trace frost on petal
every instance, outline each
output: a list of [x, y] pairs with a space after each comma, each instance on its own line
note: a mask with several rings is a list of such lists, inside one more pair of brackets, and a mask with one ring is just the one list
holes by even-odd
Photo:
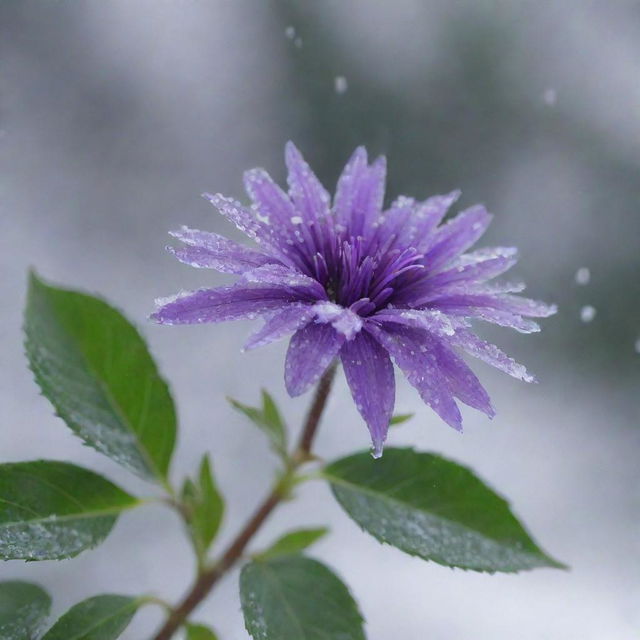
[[344, 228], [348, 230], [348, 234], [353, 238], [360, 236], [367, 238], [374, 224], [380, 216], [384, 195], [386, 175], [386, 159], [381, 155], [370, 167], [367, 163], [367, 154], [364, 147], [358, 147], [345, 167], [338, 181], [334, 206], [337, 221]]
[[288, 173], [289, 194], [298, 212], [306, 222], [316, 221], [328, 215], [330, 203], [330, 196], [318, 179], [299, 151], [292, 142], [287, 142], [285, 150], [285, 157]]
[[183, 226], [180, 230], [171, 232], [171, 235], [187, 245], [186, 247], [168, 247], [169, 251], [173, 253], [181, 262], [197, 268], [211, 268], [226, 273], [242, 274], [246, 271], [270, 263], [274, 263], [274, 259], [256, 250], [246, 247], [215, 233], [197, 230]]
[[294, 289], [305, 293], [309, 298], [322, 299], [326, 298], [326, 292], [320, 283], [314, 279], [294, 269], [276, 264], [270, 264], [248, 271], [243, 274], [243, 279], [248, 282], [277, 285], [282, 287]]
[[375, 338], [389, 353], [410, 382], [418, 391], [423, 401], [427, 404], [448, 424], [458, 431], [462, 431], [462, 417], [451, 392], [447, 379], [439, 367], [436, 355], [429, 347], [429, 335], [426, 331], [404, 326], [377, 328], [373, 325], [370, 329]]
[[385, 309], [372, 316], [369, 320], [381, 323], [389, 323], [402, 325], [427, 330], [436, 334], [448, 336], [453, 335], [455, 328], [450, 319], [447, 315], [436, 309], [426, 309], [422, 310], [393, 308], [395, 309]]
[[312, 318], [314, 313], [311, 305], [297, 303], [293, 303], [266, 318], [264, 325], [257, 331], [251, 335], [243, 349], [248, 350], [269, 344], [295, 331], [309, 322]]
[[469, 406], [483, 412], [491, 419], [496, 415], [488, 394], [476, 376], [466, 364], [456, 353], [446, 346], [445, 341], [431, 335], [430, 346], [434, 352], [441, 371], [447, 379], [449, 387], [454, 396]]
[[219, 211], [224, 216], [232, 222], [241, 231], [256, 241], [260, 242], [260, 224], [251, 211], [232, 198], [225, 197], [221, 194], [214, 194], [204, 193], [203, 197], [213, 204]]
[[364, 174], [368, 166], [367, 151], [363, 146], [358, 146], [345, 166], [338, 180], [336, 191], [334, 198], [334, 209], [337, 221], [343, 228], [347, 228], [351, 223], [351, 217], [352, 205], [359, 181]]
[[328, 301], [324, 301], [315, 304], [313, 308], [318, 322], [331, 324], [335, 330], [344, 335], [347, 340], [351, 340], [359, 333], [362, 328], [363, 324], [362, 318], [356, 313], [349, 309]]
[[474, 282], [489, 280], [507, 271], [517, 263], [517, 249], [508, 247], [487, 250], [462, 255], [452, 264], [451, 268], [425, 279], [425, 284], [433, 290], [437, 290], [447, 285], [461, 281]]
[[345, 343], [342, 347], [340, 354], [347, 381], [358, 410], [366, 422], [372, 438], [374, 457], [381, 455], [395, 401], [395, 384], [393, 366], [386, 350], [364, 330], [353, 340]]
[[503, 309], [525, 316], [534, 317], [548, 317], [557, 313], [557, 306], [554, 304], [548, 304], [540, 301], [518, 296], [505, 295], [500, 297]]
[[518, 363], [503, 352], [496, 346], [481, 339], [472, 332], [466, 329], [458, 329], [455, 334], [449, 339], [449, 343], [454, 346], [460, 348], [470, 355], [481, 360], [490, 365], [508, 374], [513, 377], [526, 382], [535, 382], [536, 380], [534, 376], [528, 373], [524, 365]]
[[540, 326], [535, 322], [522, 317], [519, 312], [511, 311], [512, 307], [499, 296], [486, 296], [487, 299], [479, 299], [484, 297], [462, 294], [446, 296], [433, 300], [428, 303], [429, 308], [437, 309], [451, 316], [460, 316], [466, 318], [476, 318], [494, 324], [514, 329], [522, 333], [531, 333], [540, 331]]
[[[471, 317], [480, 317], [494, 323], [515, 328], [526, 333], [539, 330], [538, 324], [528, 321], [521, 322], [520, 316], [537, 317], [549, 317], [557, 312], [557, 306], [519, 296], [507, 295], [477, 294], [472, 287], [467, 293], [444, 295], [433, 300], [429, 304], [453, 314], [463, 313]], [[531, 325], [531, 329], [526, 328]]]
[[293, 290], [272, 286], [253, 286], [242, 283], [232, 286], [213, 289], [202, 289], [192, 292], [183, 293], [168, 299], [160, 299], [156, 301], [160, 308], [150, 317], [160, 324], [190, 324], [213, 323], [244, 318], [251, 319], [263, 314], [277, 310], [293, 302], [300, 302], [304, 297]]
[[292, 396], [297, 396], [302, 394], [316, 382], [335, 358], [345, 340], [344, 336], [336, 332], [331, 325], [312, 322], [297, 331], [293, 336], [290, 342], [285, 361], [285, 382], [288, 393]]
[[278, 244], [282, 249], [295, 245], [296, 239], [294, 228], [291, 221], [297, 214], [292, 202], [289, 197], [272, 179], [267, 172], [262, 169], [257, 168], [246, 172], [244, 176], [245, 189], [252, 200], [256, 209], [258, 219], [262, 221], [264, 228], [264, 232], [270, 236], [273, 243]]
[[274, 219], [283, 223], [289, 223], [292, 216], [296, 215], [293, 204], [286, 193], [277, 185], [266, 171], [257, 167], [244, 173], [244, 183], [246, 191], [256, 206], [260, 214], [266, 218], [265, 222], [271, 223]]
[[433, 237], [433, 241], [427, 252], [425, 263], [431, 273], [438, 271], [456, 257], [461, 254], [474, 244], [483, 234], [489, 225], [492, 217], [482, 205], [475, 205], [462, 212], [436, 231]]
[[[421, 252], [429, 246], [432, 241], [432, 234], [445, 216], [450, 207], [460, 198], [460, 191], [456, 190], [448, 194], [433, 196], [420, 203], [416, 203], [409, 198], [402, 196], [392, 203], [391, 209], [385, 213], [385, 220], [391, 221], [395, 218], [402, 223], [394, 230], [398, 238], [397, 243], [403, 246], [414, 246]], [[405, 217], [400, 214], [406, 207], [411, 204], [411, 216]]]

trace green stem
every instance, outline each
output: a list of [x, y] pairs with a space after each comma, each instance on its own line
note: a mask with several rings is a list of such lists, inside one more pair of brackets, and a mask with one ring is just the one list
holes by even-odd
[[303, 429], [297, 446], [290, 457], [284, 474], [275, 485], [219, 559], [211, 566], [201, 568], [193, 585], [183, 601], [174, 608], [163, 626], [152, 640], [170, 640], [174, 634], [184, 623], [190, 614], [211, 591], [218, 582], [239, 560], [248, 544], [277, 506], [287, 497], [291, 483], [299, 467], [312, 459], [311, 449], [332, 385], [336, 369], [335, 363], [327, 370], [318, 383], [313, 401], [307, 415]]

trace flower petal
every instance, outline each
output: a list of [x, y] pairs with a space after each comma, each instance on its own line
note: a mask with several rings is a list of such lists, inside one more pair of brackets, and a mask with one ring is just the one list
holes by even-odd
[[451, 322], [447, 315], [436, 309], [397, 309], [384, 309], [367, 319], [372, 322], [397, 324], [427, 330], [438, 335], [453, 335], [455, 328]]
[[273, 263], [274, 259], [260, 252], [237, 243], [225, 237], [215, 233], [197, 230], [183, 226], [180, 230], [171, 232], [169, 234], [188, 245], [184, 247], [167, 247], [181, 262], [197, 268], [212, 268], [225, 273], [241, 274], [250, 269], [258, 267], [268, 263]]
[[311, 322], [294, 334], [290, 342], [285, 361], [285, 382], [288, 393], [292, 396], [300, 395], [310, 388], [321, 376], [336, 356], [345, 340], [344, 336], [336, 332], [331, 325]]
[[489, 225], [492, 217], [483, 205], [474, 205], [459, 214], [445, 225], [439, 228], [434, 235], [432, 243], [428, 249], [424, 262], [431, 273], [435, 273], [457, 256], [464, 252], [481, 237]]
[[384, 195], [386, 175], [386, 159], [382, 155], [369, 167], [367, 163], [367, 154], [364, 147], [358, 147], [345, 167], [338, 181], [334, 207], [337, 221], [343, 227], [348, 230], [348, 234], [353, 238], [360, 236], [367, 238], [374, 224], [380, 216]]
[[447, 379], [439, 367], [435, 353], [428, 348], [429, 340], [429, 333], [423, 330], [402, 326], [394, 326], [387, 325], [382, 329], [372, 325], [367, 327], [378, 341], [389, 353], [410, 382], [418, 391], [423, 401], [427, 404], [448, 424], [458, 431], [462, 431], [462, 420], [460, 412], [450, 391]]
[[232, 286], [213, 289], [202, 289], [192, 292], [185, 292], [173, 297], [157, 300], [158, 308], [151, 318], [161, 324], [189, 324], [212, 323], [244, 318], [253, 318], [259, 315], [280, 309], [293, 302], [304, 300], [304, 295], [297, 291], [281, 287], [248, 285], [243, 282]]
[[517, 249], [510, 247], [501, 247], [488, 250], [482, 250], [462, 255], [452, 264], [451, 268], [426, 278], [424, 282], [425, 286], [429, 286], [435, 291], [446, 285], [462, 281], [478, 282], [491, 279], [505, 272], [518, 262]]
[[308, 323], [314, 317], [314, 312], [311, 305], [299, 303], [293, 303], [278, 311], [273, 314], [266, 319], [264, 325], [257, 331], [251, 335], [245, 344], [244, 350], [250, 350], [273, 342], [295, 331]]
[[263, 232], [270, 236], [270, 242], [280, 246], [281, 250], [293, 260], [298, 267], [302, 265], [295, 249], [298, 242], [294, 230], [294, 222], [297, 216], [296, 211], [289, 197], [272, 179], [267, 172], [259, 168], [245, 172], [244, 177], [245, 189], [257, 209], [257, 216], [262, 222], [264, 228]]
[[298, 212], [307, 223], [316, 221], [328, 215], [330, 204], [330, 198], [329, 194], [320, 182], [300, 152], [293, 143], [288, 141], [285, 148], [285, 159], [288, 171], [289, 194]]
[[326, 291], [319, 282], [295, 269], [290, 268], [279, 264], [267, 264], [244, 273], [243, 278], [246, 282], [276, 285], [287, 288], [291, 288], [304, 293], [310, 298], [321, 299], [326, 299]]
[[233, 223], [239, 230], [258, 242], [261, 240], [261, 227], [260, 223], [251, 211], [232, 198], [226, 197], [219, 193], [216, 194], [204, 193], [203, 197], [216, 207], [220, 213]]
[[471, 407], [483, 412], [491, 419], [496, 415], [488, 394], [474, 373], [456, 353], [446, 346], [445, 341], [431, 335], [430, 346], [434, 351], [441, 372], [446, 376], [451, 392], [461, 401]]
[[494, 367], [520, 380], [527, 382], [535, 382], [536, 380], [534, 376], [528, 373], [524, 365], [518, 363], [503, 352], [496, 346], [481, 339], [472, 332], [466, 329], [458, 329], [455, 334], [449, 340], [450, 344], [460, 348], [470, 355], [477, 358]]
[[[494, 324], [514, 329], [522, 333], [532, 333], [540, 331], [540, 327], [536, 322], [523, 318], [519, 311], [511, 310], [517, 308], [508, 301], [505, 296], [483, 296], [469, 295], [464, 294], [446, 295], [427, 302], [427, 308], [439, 310], [452, 317], [475, 318]], [[554, 308], [548, 311], [555, 312]]]
[[340, 353], [347, 381], [358, 410], [364, 419], [370, 432], [373, 444], [373, 454], [375, 458], [381, 455], [395, 401], [395, 384], [393, 366], [386, 350], [365, 331], [358, 334], [354, 340], [344, 343]]
[[[380, 236], [385, 236], [390, 233], [397, 236], [394, 246], [413, 246], [420, 252], [424, 251], [432, 241], [432, 235], [438, 225], [442, 220], [451, 206], [459, 199], [461, 191], [457, 190], [447, 194], [433, 196], [422, 202], [418, 203], [414, 200], [405, 196], [398, 197], [392, 204], [390, 209], [383, 214], [384, 221], [381, 226]], [[411, 213], [407, 216], [407, 208]]]

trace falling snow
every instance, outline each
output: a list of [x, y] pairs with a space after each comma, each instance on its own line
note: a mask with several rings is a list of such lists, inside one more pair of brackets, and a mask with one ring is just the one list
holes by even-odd
[[594, 319], [596, 315], [596, 308], [590, 305], [586, 305], [581, 308], [580, 313], [580, 318], [583, 323], [590, 323]]
[[589, 268], [585, 267], [581, 267], [576, 271], [575, 278], [575, 282], [579, 285], [585, 285], [589, 284], [591, 278], [591, 274]]
[[348, 87], [348, 83], [346, 77], [342, 76], [336, 76], [334, 80], [334, 86], [336, 94], [343, 94], [347, 91]]

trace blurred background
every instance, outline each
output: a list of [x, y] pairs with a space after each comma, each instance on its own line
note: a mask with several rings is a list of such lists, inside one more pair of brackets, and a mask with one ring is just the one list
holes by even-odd
[[[278, 398], [294, 430], [309, 399], [286, 400], [282, 380], [284, 343], [246, 354], [239, 351], [251, 323], [178, 328], [156, 327], [146, 321], [155, 297], [227, 280], [221, 275], [189, 269], [164, 252], [167, 231], [183, 224], [238, 235], [198, 194], [206, 190], [241, 197], [241, 171], [261, 165], [283, 180], [283, 144], [294, 139], [329, 187], [357, 143], [389, 156], [389, 197], [401, 193], [421, 197], [461, 187], [464, 207], [480, 200], [496, 214], [485, 243], [519, 245], [523, 257], [516, 273], [528, 282], [531, 296], [560, 304], [560, 314], [544, 322], [543, 333], [527, 337], [502, 329], [483, 332], [537, 374], [542, 383], [526, 386], [484, 366], [474, 366], [494, 398], [499, 414], [493, 422], [467, 409], [463, 437], [441, 423], [403, 379], [398, 386], [398, 411], [417, 413], [411, 422], [392, 431], [389, 443], [437, 451], [469, 466], [507, 497], [542, 547], [572, 567], [570, 572], [542, 570], [515, 576], [489, 576], [450, 570], [381, 546], [347, 519], [321, 484], [304, 486], [300, 501], [282, 507], [255, 542], [265, 544], [289, 527], [329, 524], [334, 532], [313, 551], [337, 570], [359, 599], [371, 640], [624, 640], [640, 637], [640, 407], [640, 5], [625, 0], [540, 2], [426, 0], [290, 2], [171, 0], [3, 1], [0, 6], [0, 350], [1, 462], [44, 457], [71, 460], [96, 468], [133, 491], [149, 495], [156, 491], [78, 442], [39, 395], [23, 357], [21, 323], [27, 269], [32, 264], [46, 279], [103, 295], [141, 326], [175, 393], [182, 425], [173, 471], [176, 480], [192, 469], [207, 449], [229, 503], [221, 542], [228, 541], [267, 488], [275, 465], [261, 436], [224, 401], [227, 394], [252, 404], [264, 385]], [[156, 592], [174, 602], [193, 576], [190, 553], [175, 515], [162, 507], [147, 507], [124, 516], [104, 545], [69, 562], [4, 563], [0, 579], [21, 577], [40, 582], [53, 593], [57, 614], [84, 597], [103, 592]], [[340, 378], [316, 447], [328, 459], [368, 446], [368, 435]], [[237, 574], [231, 574], [195, 617], [214, 626], [224, 640], [246, 640], [237, 594]], [[153, 610], [141, 612], [123, 638], [146, 639], [161, 617]]]

